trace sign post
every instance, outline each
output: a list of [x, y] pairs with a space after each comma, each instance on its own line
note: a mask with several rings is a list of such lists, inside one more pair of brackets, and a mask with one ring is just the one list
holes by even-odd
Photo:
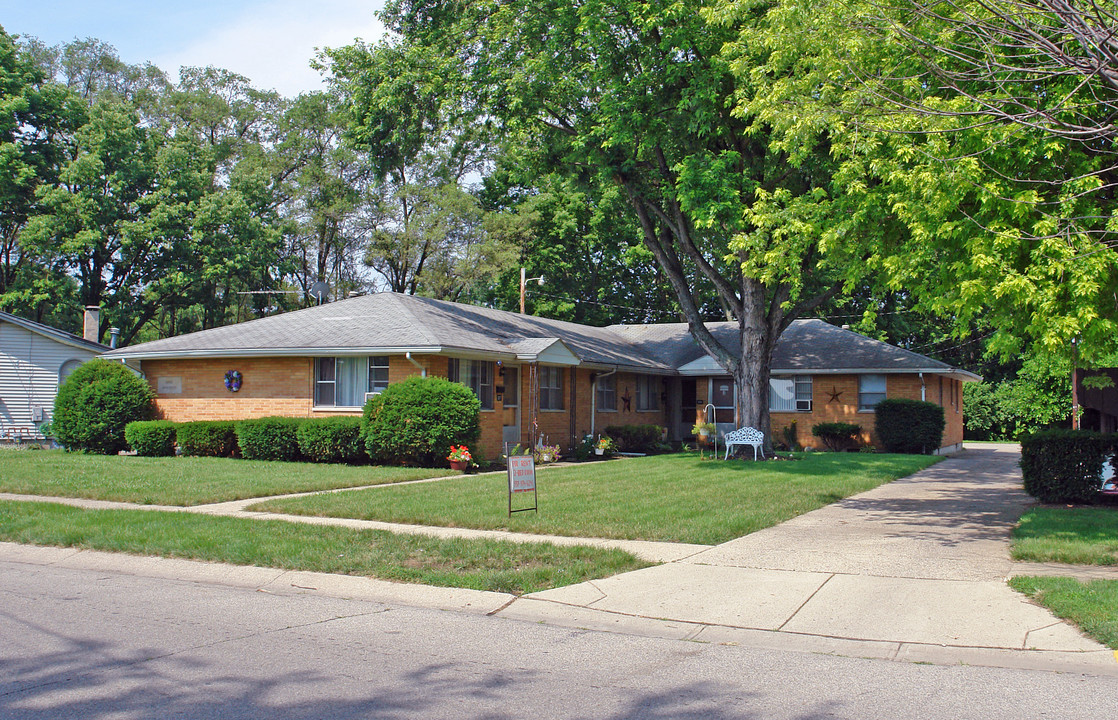
[[[509, 518], [513, 513], [531, 510], [538, 513], [538, 498], [536, 486], [534, 459], [532, 455], [507, 455], [508, 465], [508, 479], [509, 497], [508, 506]], [[513, 494], [531, 492], [533, 496], [533, 506], [513, 510]]]

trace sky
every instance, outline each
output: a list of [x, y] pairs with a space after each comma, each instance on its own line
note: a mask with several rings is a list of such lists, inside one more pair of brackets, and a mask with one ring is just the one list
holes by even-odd
[[0, 24], [7, 33], [37, 37], [51, 45], [92, 37], [115, 46], [122, 60], [132, 65], [150, 61], [177, 80], [178, 68], [185, 65], [216, 66], [247, 76], [258, 89], [274, 89], [287, 97], [324, 88], [321, 75], [308, 66], [317, 48], [348, 46], [357, 38], [375, 42], [384, 31], [373, 15], [382, 5], [382, 0], [123, 0], [0, 0]]

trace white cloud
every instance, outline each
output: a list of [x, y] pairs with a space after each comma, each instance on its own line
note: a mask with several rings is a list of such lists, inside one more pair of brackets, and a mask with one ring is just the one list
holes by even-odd
[[274, 89], [291, 98], [302, 92], [324, 89], [321, 74], [308, 65], [316, 53], [315, 48], [339, 47], [351, 44], [357, 38], [373, 42], [383, 35], [383, 27], [373, 16], [381, 3], [367, 0], [322, 0], [312, 3], [301, 0], [265, 0], [247, 9], [225, 25], [212, 28], [179, 50], [153, 59], [154, 63], [167, 71], [172, 78], [177, 77], [178, 69], [185, 65], [222, 67], [250, 78], [254, 86], [263, 89]]

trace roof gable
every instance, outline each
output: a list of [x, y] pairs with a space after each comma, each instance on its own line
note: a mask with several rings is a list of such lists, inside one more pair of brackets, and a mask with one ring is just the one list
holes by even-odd
[[81, 337], [44, 324], [22, 318], [0, 310], [0, 322], [7, 322], [66, 345], [99, 353], [103, 353], [111, 350], [108, 346], [92, 341], [87, 340]]

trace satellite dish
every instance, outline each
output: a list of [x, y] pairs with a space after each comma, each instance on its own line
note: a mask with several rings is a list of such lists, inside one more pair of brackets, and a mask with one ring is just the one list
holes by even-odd
[[328, 298], [330, 290], [329, 284], [324, 281], [317, 281], [309, 288], [309, 294], [317, 300], [319, 304], [328, 301]]

